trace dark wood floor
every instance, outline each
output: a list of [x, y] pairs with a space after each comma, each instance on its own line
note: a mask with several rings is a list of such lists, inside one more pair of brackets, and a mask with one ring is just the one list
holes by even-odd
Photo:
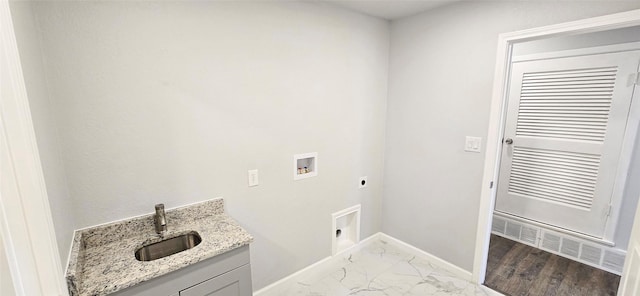
[[593, 296], [616, 295], [620, 279], [619, 276], [526, 245], [494, 235], [491, 235], [488, 264], [485, 285], [506, 295], [517, 296]]

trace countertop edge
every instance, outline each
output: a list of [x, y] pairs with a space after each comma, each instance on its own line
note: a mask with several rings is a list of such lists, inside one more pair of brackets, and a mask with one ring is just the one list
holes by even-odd
[[[135, 263], [133, 255], [125, 255], [132, 251], [133, 241], [140, 241], [134, 245], [148, 244], [156, 234], [153, 225], [153, 214], [144, 215], [77, 230], [74, 234], [70, 256], [65, 276], [70, 296], [101, 296], [111, 294], [195, 264], [248, 245], [253, 242], [253, 237], [224, 211], [224, 202], [222, 198], [216, 198], [198, 203], [166, 210], [168, 221], [175, 221], [174, 231], [168, 232], [173, 235], [188, 228], [201, 234], [204, 248], [192, 251], [187, 257], [179, 258], [172, 255], [152, 261], [148, 265]], [[106, 258], [111, 258], [113, 263], [104, 264]], [[140, 273], [138, 277], [130, 275]], [[134, 270], [133, 266], [140, 268]]]

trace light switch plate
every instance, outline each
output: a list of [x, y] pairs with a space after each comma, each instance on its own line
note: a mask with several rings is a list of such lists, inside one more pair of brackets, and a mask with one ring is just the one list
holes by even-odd
[[249, 170], [248, 173], [248, 186], [251, 187], [259, 185], [258, 170], [256, 169], [252, 170]]
[[481, 152], [481, 148], [482, 138], [478, 137], [474, 137], [468, 136], [466, 138], [465, 145], [465, 149], [463, 150], [470, 152], [477, 152], [477, 153]]

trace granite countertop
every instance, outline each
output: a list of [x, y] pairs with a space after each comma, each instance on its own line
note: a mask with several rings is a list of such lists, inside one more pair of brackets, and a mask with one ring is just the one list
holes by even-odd
[[79, 296], [90, 295], [94, 296], [106, 295], [157, 277], [251, 243], [253, 238], [229, 216], [224, 213], [224, 203], [221, 197], [188, 206], [166, 210], [168, 230], [164, 235], [164, 239], [195, 231], [201, 236], [202, 242], [194, 248], [156, 260], [143, 262], [136, 259], [134, 253], [140, 247], [163, 239], [155, 231], [152, 214], [75, 231], [70, 260], [66, 274], [67, 285], [71, 296]]

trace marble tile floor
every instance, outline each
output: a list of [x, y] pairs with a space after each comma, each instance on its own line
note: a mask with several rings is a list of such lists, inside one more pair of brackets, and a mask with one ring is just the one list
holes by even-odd
[[341, 296], [352, 295], [381, 296], [412, 295], [429, 296], [462, 295], [466, 296], [489, 295], [479, 286], [458, 277], [447, 271], [432, 264], [427, 260], [403, 251], [390, 243], [376, 239], [358, 250], [334, 257], [327, 262], [306, 270], [292, 279], [258, 295], [261, 296]]

